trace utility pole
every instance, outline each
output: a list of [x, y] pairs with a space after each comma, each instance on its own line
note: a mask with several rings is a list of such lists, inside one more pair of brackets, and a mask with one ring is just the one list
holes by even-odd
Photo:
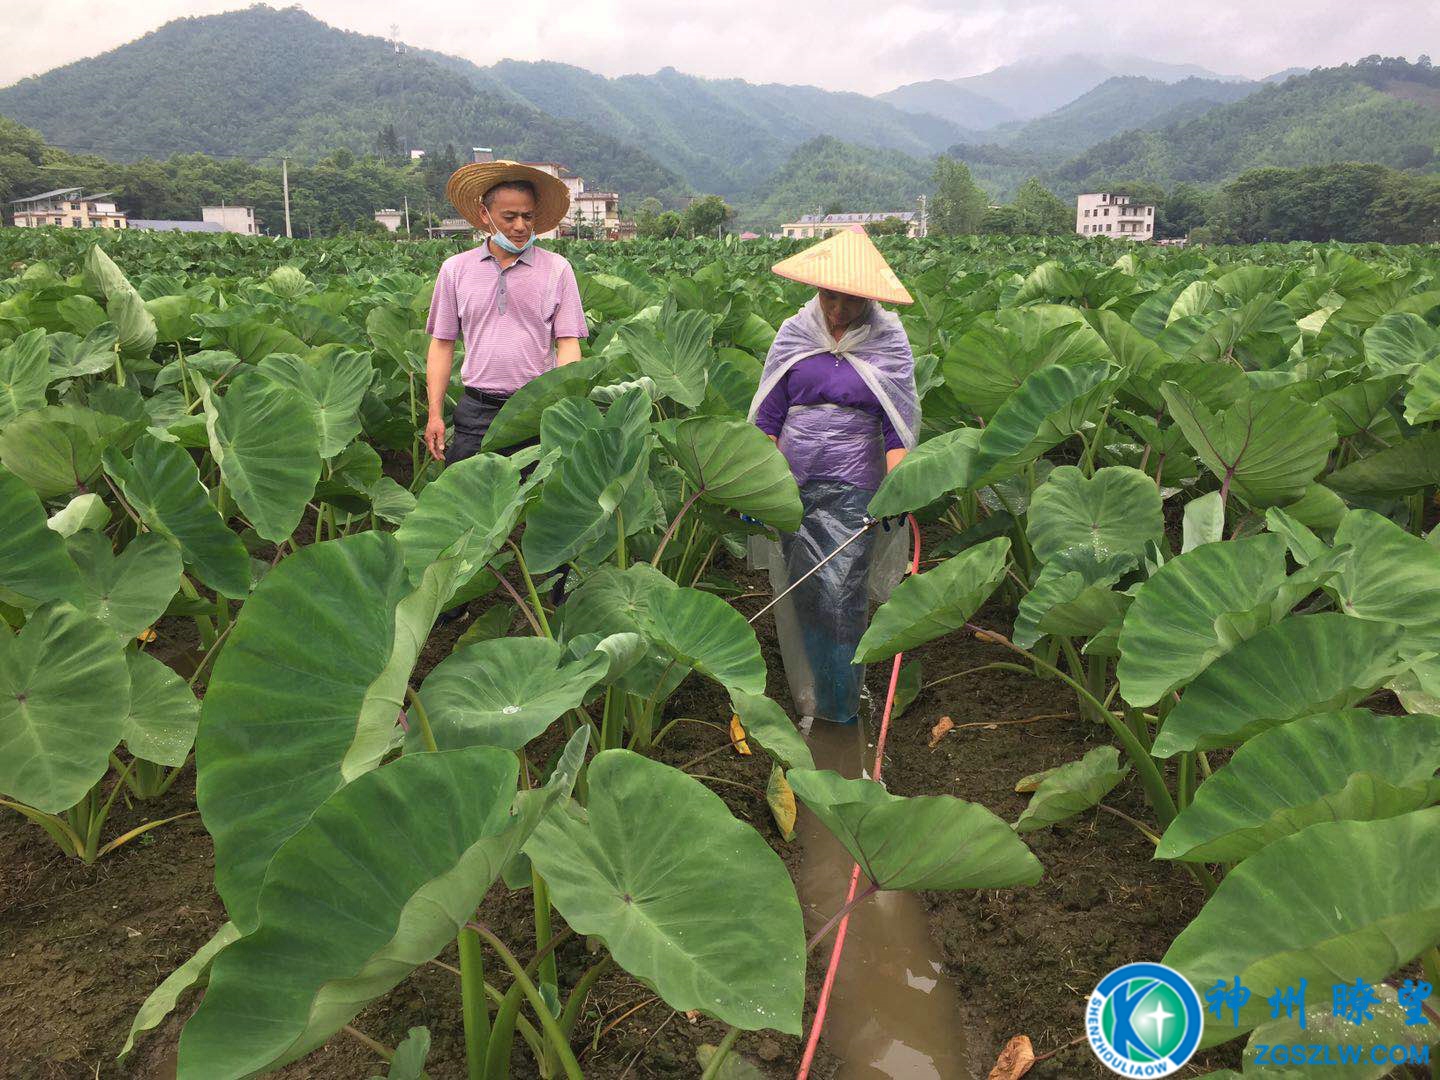
[[284, 204], [286, 238], [293, 238], [290, 209], [288, 182], [288, 160], [282, 157], [282, 184]]
[[918, 236], [922, 238], [926, 236], [928, 231], [927, 208], [927, 197], [923, 194], [918, 197], [920, 219], [918, 232]]
[[410, 222], [408, 206], [408, 193], [404, 197], [404, 211], [405, 229], [408, 238], [410, 231]]

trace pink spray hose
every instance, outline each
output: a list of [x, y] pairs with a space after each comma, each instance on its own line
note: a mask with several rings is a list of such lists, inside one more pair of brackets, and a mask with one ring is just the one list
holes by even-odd
[[[802, 1061], [795, 1080], [807, 1080], [818, 1045], [845, 942], [850, 915], [846, 913], [838, 924], [827, 970], [820, 993]], [[894, 658], [882, 719], [877, 738], [875, 760], [871, 776], [878, 783], [881, 778], [884, 750], [903, 657], [903, 653], [897, 653]], [[906, 515], [912, 535], [911, 574], [919, 574], [921, 533], [913, 515]], [[862, 868], [858, 863], [853, 866], [845, 906], [854, 901]]]

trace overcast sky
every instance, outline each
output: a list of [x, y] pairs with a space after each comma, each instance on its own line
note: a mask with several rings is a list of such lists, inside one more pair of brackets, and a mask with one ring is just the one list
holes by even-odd
[[[397, 22], [401, 40], [486, 63], [505, 57], [564, 61], [609, 75], [651, 71], [667, 66], [702, 76], [793, 83], [877, 93], [911, 81], [972, 75], [1027, 56], [1087, 52], [1122, 52], [1164, 61], [1196, 63], [1221, 73], [1260, 77], [1290, 66], [1332, 65], [1373, 53], [1414, 57], [1426, 49], [1440, 55], [1440, 4], [1430, 0], [1212, 0], [1203, 5], [1163, 0], [1131, 0], [1122, 4], [1089, 0], [737, 0], [681, 4], [668, 0], [523, 0], [513, 6], [433, 0], [307, 0], [300, 6], [338, 28], [385, 36]], [[0, 86], [121, 45], [176, 17], [207, 14], [246, 6], [233, 0], [56, 0], [22, 5], [17, 1], [0, 14]]]

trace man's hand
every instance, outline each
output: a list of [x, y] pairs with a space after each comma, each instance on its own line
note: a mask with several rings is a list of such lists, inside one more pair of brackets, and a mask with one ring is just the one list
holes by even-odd
[[443, 415], [432, 412], [427, 420], [424, 438], [425, 444], [431, 455], [437, 461], [443, 463], [445, 458], [445, 439], [446, 427]]

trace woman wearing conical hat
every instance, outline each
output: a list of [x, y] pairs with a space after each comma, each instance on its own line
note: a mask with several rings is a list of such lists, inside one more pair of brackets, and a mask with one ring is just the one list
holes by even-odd
[[[913, 354], [899, 319], [880, 303], [912, 303], [911, 296], [859, 226], [839, 233], [773, 267], [775, 274], [816, 287], [817, 294], [780, 327], [767, 358], [749, 418], [777, 443], [798, 483], [805, 515], [798, 531], [783, 537], [778, 555], [767, 560], [777, 593], [811, 569], [866, 524], [868, 502], [886, 474], [914, 447], [920, 419]], [[782, 654], [797, 712], [838, 723], [855, 722], [860, 708], [865, 669], [851, 662], [868, 617], [867, 601], [878, 530], [870, 530], [795, 589], [775, 610]]]

